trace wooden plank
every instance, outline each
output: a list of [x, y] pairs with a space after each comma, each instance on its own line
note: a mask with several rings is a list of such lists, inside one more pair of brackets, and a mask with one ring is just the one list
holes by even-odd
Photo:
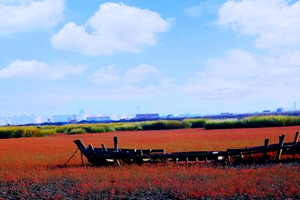
[[74, 140], [74, 142], [80, 150], [82, 150], [86, 149], [86, 147], [82, 141], [80, 140]]
[[264, 159], [267, 160], [268, 158], [268, 150], [267, 152], [269, 144], [269, 140], [267, 137], [264, 142]]
[[297, 144], [299, 136], [299, 132], [296, 132], [294, 140], [294, 144]]
[[152, 148], [151, 153], [158, 153], [165, 154], [166, 150], [165, 152], [165, 149], [153, 149]]
[[231, 149], [227, 149], [228, 152], [238, 152], [236, 153], [243, 152], [258, 151], [260, 151], [264, 149], [266, 147], [264, 146], [257, 146], [255, 147], [241, 148]]
[[279, 146], [276, 156], [276, 161], [279, 161], [281, 157], [282, 149], [282, 148], [284, 141], [285, 136], [283, 133], [282, 136], [279, 136]]
[[103, 144], [102, 143], [102, 147], [104, 151], [107, 151], [107, 149], [105, 145]]
[[113, 139], [114, 139], [114, 146], [115, 152], [118, 152], [118, 137], [115, 136]]

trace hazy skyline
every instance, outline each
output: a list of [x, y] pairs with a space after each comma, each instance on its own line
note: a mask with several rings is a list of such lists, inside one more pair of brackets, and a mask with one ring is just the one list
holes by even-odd
[[16, 113], [37, 113], [47, 115], [76, 113], [83, 107], [88, 113], [117, 114], [156, 113], [164, 114], [195, 113], [205, 114], [227, 112], [237, 113], [274, 110], [282, 105], [286, 110], [294, 109], [294, 102], [300, 105], [300, 1], [276, 0], [243, 0], [235, 1], [213, 0], [208, 1], [190, 0], [143, 0], [106, 1], [98, 0], [81, 1], [61, 0], [0, 0], [0, 112], [9, 115]]

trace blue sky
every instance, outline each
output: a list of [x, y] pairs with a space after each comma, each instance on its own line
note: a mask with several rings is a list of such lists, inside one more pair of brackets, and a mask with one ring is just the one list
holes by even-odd
[[270, 0], [244, 0], [236, 1], [214, 0], [205, 1], [193, 0], [136, 0], [112, 1], [92, 0], [86, 1], [64, 0], [0, 0], [0, 115], [10, 115], [18, 113], [58, 114], [77, 113], [80, 108], [86, 109], [87, 113], [114, 114], [158, 113], [162, 115], [169, 114], [209, 114], [225, 112], [241, 113], [275, 109], [281, 106], [288, 110], [294, 108], [294, 101], [299, 103], [300, 77], [300, 1]]

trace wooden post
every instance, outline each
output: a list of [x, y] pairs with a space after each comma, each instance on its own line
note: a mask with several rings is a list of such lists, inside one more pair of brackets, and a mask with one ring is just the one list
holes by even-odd
[[114, 164], [118, 166], [120, 166], [120, 162], [119, 159], [114, 159]]
[[[251, 149], [249, 152], [250, 156], [249, 157], [251, 161], [253, 157], [253, 155]], [[248, 149], [247, 145], [245, 148], [246, 149]]]
[[114, 139], [114, 148], [117, 153], [118, 151], [118, 137], [115, 136]]
[[107, 151], [107, 149], [105, 145], [103, 144], [102, 143], [102, 147], [104, 151]]
[[84, 166], [83, 156], [81, 152], [81, 158], [82, 166]]
[[297, 144], [299, 136], [299, 132], [296, 132], [294, 140], [294, 144]]
[[279, 161], [281, 157], [282, 149], [282, 148], [284, 141], [285, 136], [283, 133], [282, 136], [279, 136], [279, 145], [276, 157], [276, 161]]
[[243, 160], [243, 153], [241, 152], [239, 152], [239, 157], [241, 163]]
[[268, 158], [268, 153], [267, 155], [268, 151], [267, 151], [269, 144], [269, 139], [267, 139], [269, 138], [265, 139], [264, 144], [264, 159], [267, 160]]

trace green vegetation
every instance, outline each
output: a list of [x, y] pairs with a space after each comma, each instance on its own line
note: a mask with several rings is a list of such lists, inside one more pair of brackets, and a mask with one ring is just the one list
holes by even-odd
[[209, 120], [204, 124], [204, 128], [208, 130], [211, 129], [223, 129], [238, 128], [242, 128], [241, 121], [239, 120]]
[[119, 126], [116, 126], [115, 129], [119, 131], [131, 131], [138, 130], [142, 130], [142, 126], [141, 128], [140, 124], [133, 123], [129, 123], [127, 124], [123, 124]]
[[69, 134], [81, 134], [86, 133], [86, 130], [83, 128], [75, 128], [71, 129], [68, 133]]
[[173, 129], [179, 129], [190, 128], [192, 124], [186, 121], [177, 121], [173, 120], [171, 121], [159, 121], [147, 122], [142, 124], [142, 130], [156, 130]]
[[182, 129], [187, 128], [193, 128], [218, 129], [243, 128], [273, 127], [284, 126], [291, 126], [300, 125], [300, 116], [295, 117], [289, 116], [255, 116], [247, 118], [239, 119], [215, 120], [210, 120], [201, 118], [185, 119], [183, 121], [171, 120], [145, 121], [147, 122], [132, 122], [93, 124], [71, 124], [59, 126], [54, 125], [42, 126], [6, 126], [0, 127], [0, 139], [7, 138], [34, 137], [44, 137], [44, 136], [62, 133], [69, 134], [98, 133], [110, 132], [117, 131], [127, 131], [150, 130]]
[[219, 129], [238, 128], [252, 128], [269, 127], [290, 126], [300, 125], [300, 116], [295, 117], [289, 116], [252, 116], [254, 117], [250, 117], [238, 120], [212, 120], [206, 121], [205, 125], [204, 126], [205, 129]]
[[200, 118], [198, 119], [194, 118], [192, 119], [185, 119], [182, 121], [186, 122], [191, 123], [191, 128], [203, 128], [207, 120], [207, 119]]
[[106, 132], [106, 128], [102, 126], [103, 127], [99, 126], [101, 127], [97, 126], [92, 126], [94, 127], [91, 127], [89, 132], [92, 133], [101, 133]]

